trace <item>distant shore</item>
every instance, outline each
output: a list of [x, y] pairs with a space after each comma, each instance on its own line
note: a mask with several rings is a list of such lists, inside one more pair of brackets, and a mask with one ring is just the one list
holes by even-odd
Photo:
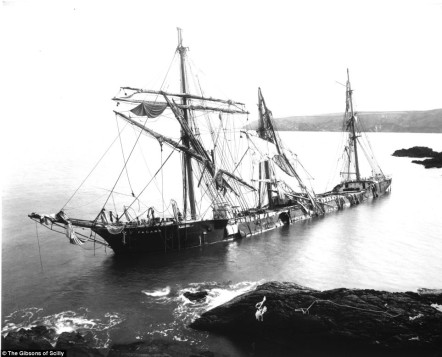
[[[364, 126], [363, 131], [372, 132], [422, 133], [442, 133], [442, 109], [433, 109], [435, 110], [417, 111], [400, 111], [370, 112], [366, 111], [357, 113], [357, 117], [363, 120]], [[332, 113], [330, 114], [299, 116], [294, 116], [274, 119], [275, 127], [280, 131], [320, 131], [333, 132], [342, 131], [343, 123], [343, 113]], [[256, 129], [258, 123], [255, 121], [246, 126], [247, 129]]]

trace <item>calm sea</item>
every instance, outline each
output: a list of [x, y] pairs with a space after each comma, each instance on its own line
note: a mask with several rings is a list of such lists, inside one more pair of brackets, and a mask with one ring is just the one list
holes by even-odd
[[[31, 212], [51, 213], [62, 207], [99, 156], [81, 149], [78, 141], [78, 150], [60, 153], [56, 146], [43, 152], [29, 150], [18, 155], [9, 168], [3, 191], [2, 289], [2, 333], [42, 323], [58, 331], [93, 331], [98, 346], [158, 337], [179, 340], [236, 355], [248, 355], [246, 351], [224, 339], [188, 329], [186, 325], [203, 311], [222, 303], [262, 282], [272, 280], [290, 281], [318, 289], [327, 289], [341, 287], [382, 289], [392, 291], [415, 290], [419, 288], [442, 288], [442, 170], [430, 169], [411, 163], [412, 159], [391, 157], [394, 150], [419, 145], [427, 146], [442, 152], [442, 134], [414, 134], [376, 133], [370, 135], [371, 145], [384, 172], [393, 176], [392, 193], [381, 198], [366, 202], [356, 207], [231, 243], [127, 261], [115, 259], [112, 252], [99, 247], [70, 245], [65, 237], [36, 226], [26, 215]], [[312, 183], [318, 192], [323, 191], [336, 169], [336, 152], [341, 134], [337, 133], [283, 132], [281, 137], [299, 156], [304, 166], [315, 179]], [[209, 297], [205, 303], [191, 303], [182, 296], [183, 291], [202, 289], [209, 290]], [[86, 202], [76, 209], [90, 217], [97, 213], [97, 207]], [[104, 199], [107, 193], [97, 186], [95, 192], [86, 192], [86, 196], [97, 201]]]

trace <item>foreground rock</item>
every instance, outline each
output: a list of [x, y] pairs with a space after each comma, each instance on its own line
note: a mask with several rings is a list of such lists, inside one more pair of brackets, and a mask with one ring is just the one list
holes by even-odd
[[138, 341], [133, 343], [113, 345], [110, 349], [99, 349], [92, 347], [94, 343], [94, 336], [89, 332], [82, 334], [75, 332], [65, 332], [59, 335], [53, 347], [56, 332], [43, 326], [38, 326], [28, 330], [22, 329], [16, 332], [11, 332], [6, 336], [2, 338], [1, 344], [2, 350], [65, 350], [67, 353], [65, 357], [134, 357], [138, 356], [149, 357], [219, 357], [220, 355], [191, 345], [188, 343], [180, 341], [172, 341], [164, 339], [152, 339], [148, 341]]
[[175, 341], [157, 339], [145, 342], [135, 342], [130, 344], [114, 345], [109, 352], [107, 357], [130, 357], [134, 356], [165, 357], [183, 357], [187, 356], [192, 357], [217, 357], [218, 355], [210, 351], [201, 350], [186, 343]]
[[10, 332], [8, 335], [4, 337], [2, 335], [2, 350], [15, 350], [24, 349], [28, 350], [39, 349], [52, 349], [51, 342], [55, 335], [55, 330], [47, 328], [43, 326], [38, 326], [32, 328], [28, 330], [24, 329], [20, 329], [19, 331]]
[[412, 163], [424, 165], [425, 168], [442, 168], [442, 152], [438, 153], [427, 147], [413, 147], [409, 149], [405, 149], [397, 150], [393, 153], [393, 156], [401, 157], [424, 158], [428, 158], [423, 160], [413, 160]]
[[[191, 324], [192, 328], [219, 333], [233, 337], [239, 337], [250, 342], [259, 350], [268, 347], [269, 343], [306, 353], [326, 353], [326, 355], [340, 355], [344, 353], [351, 353], [355, 355], [371, 355], [375, 353], [406, 355], [437, 355], [442, 352], [442, 312], [437, 309], [442, 303], [442, 295], [428, 290], [422, 295], [413, 292], [393, 293], [383, 291], [339, 289], [320, 292], [291, 283], [268, 282], [258, 287], [255, 291], [244, 294], [227, 303], [205, 313]], [[256, 319], [256, 304], [266, 297], [264, 305], [267, 309], [261, 322]]]

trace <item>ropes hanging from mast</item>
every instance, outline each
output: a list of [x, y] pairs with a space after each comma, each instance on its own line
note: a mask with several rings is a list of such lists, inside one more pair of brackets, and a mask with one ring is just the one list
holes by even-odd
[[[126, 174], [131, 191], [132, 196], [135, 197], [132, 186], [130, 180], [128, 172], [127, 165], [125, 168]], [[123, 160], [124, 164], [126, 162], [121, 136], [120, 134], [119, 137], [120, 144]], [[119, 127], [118, 120], [117, 116], [115, 116], [117, 128], [118, 132], [120, 132]]]

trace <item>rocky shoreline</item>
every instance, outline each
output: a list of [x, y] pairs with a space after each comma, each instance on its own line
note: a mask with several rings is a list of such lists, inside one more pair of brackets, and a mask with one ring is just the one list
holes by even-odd
[[[293, 283], [269, 282], [259, 286], [254, 290], [241, 295], [224, 304], [206, 312], [190, 324], [191, 328], [225, 336], [245, 347], [249, 354], [255, 356], [291, 356], [295, 354], [302, 356], [442, 356], [442, 290], [421, 289], [417, 292], [393, 292], [344, 288], [322, 291], [306, 288]], [[201, 349], [182, 341], [155, 339], [111, 346], [107, 349], [93, 349], [93, 336], [88, 334], [82, 335], [76, 332], [63, 332], [54, 344], [55, 331], [39, 325], [28, 330], [22, 329], [2, 337], [2, 350], [67, 350], [67, 356], [110, 357], [126, 357], [153, 356], [158, 357], [179, 356], [208, 357], [225, 356], [219, 353]], [[205, 298], [204, 291], [191, 297], [198, 300]]]
[[[427, 355], [431, 356], [442, 355], [442, 295], [440, 291], [423, 290], [419, 293], [410, 292], [396, 293], [372, 290], [347, 289], [343, 288], [325, 291], [319, 291], [307, 288], [291, 283], [270, 282], [259, 286], [256, 290], [242, 295], [205, 313], [191, 324], [192, 328], [250, 340], [258, 350], [268, 350], [270, 344], [282, 346], [288, 350], [311, 355], [340, 356], [344, 354], [357, 355]], [[262, 320], [258, 320], [257, 303], [264, 301], [266, 311], [262, 316]]]
[[424, 158], [427, 159], [421, 160], [413, 160], [412, 163], [420, 164], [424, 166], [426, 169], [431, 168], [442, 168], [442, 152], [436, 152], [430, 148], [426, 147], [420, 147], [416, 146], [408, 149], [403, 149], [397, 150], [391, 155], [398, 157]]
[[55, 335], [55, 331], [44, 326], [38, 326], [27, 330], [21, 329], [15, 332], [11, 332], [1, 339], [2, 351], [37, 350], [59, 350], [66, 351], [65, 357], [138, 357], [142, 356], [147, 357], [179, 357], [183, 356], [200, 357], [214, 357], [219, 356], [212, 352], [196, 347], [181, 341], [172, 341], [164, 339], [153, 339], [146, 341], [138, 341], [126, 344], [115, 344], [108, 348], [92, 348], [94, 340], [92, 333], [81, 334], [77, 332], [64, 332], [59, 335], [55, 345], [51, 344]]

